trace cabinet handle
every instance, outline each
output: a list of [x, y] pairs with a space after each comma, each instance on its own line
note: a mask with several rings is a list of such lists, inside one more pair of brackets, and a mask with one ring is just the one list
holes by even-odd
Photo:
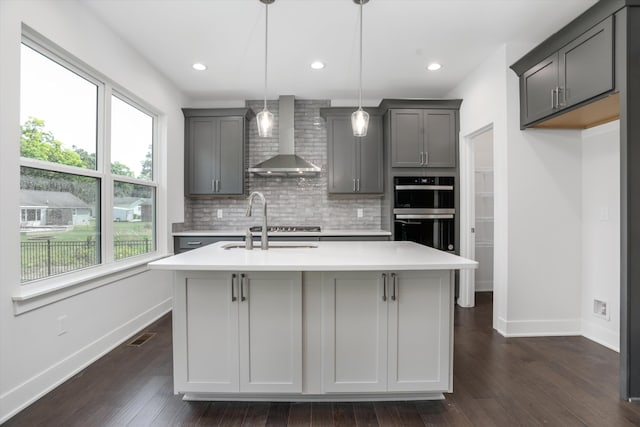
[[355, 191], [360, 192], [360, 180], [359, 178], [356, 180], [357, 184], [357, 190]]
[[245, 274], [241, 274], [240, 285], [240, 297], [241, 301], [245, 301], [246, 299], [245, 295], [244, 294], [244, 288], [245, 278]]
[[234, 302], [238, 299], [237, 298], [235, 295], [235, 288], [234, 290], [236, 278], [237, 277], [236, 274], [232, 274], [231, 285], [231, 298], [232, 302]]
[[386, 289], [387, 285], [387, 277], [386, 273], [382, 273], [383, 283], [383, 292], [382, 301], [387, 301]]
[[194, 246], [195, 245], [200, 245], [203, 243], [200, 241], [188, 241], [187, 244], [188, 245]]
[[420, 152], [420, 165], [422, 166], [424, 163], [423, 159], [424, 157], [424, 152]]
[[356, 192], [356, 180], [354, 177], [353, 182], [353, 192]]
[[395, 273], [391, 273], [392, 283], [392, 293], [391, 300], [395, 301], [396, 299], [396, 275]]
[[216, 180], [216, 192], [220, 192], [220, 181], [218, 180]]
[[551, 91], [551, 108], [554, 109], [555, 109], [555, 89], [554, 87]]
[[428, 152], [424, 152], [424, 161], [423, 165], [425, 166], [428, 165]]
[[216, 186], [214, 178], [213, 180], [212, 178], [211, 183], [212, 192], [216, 192]]

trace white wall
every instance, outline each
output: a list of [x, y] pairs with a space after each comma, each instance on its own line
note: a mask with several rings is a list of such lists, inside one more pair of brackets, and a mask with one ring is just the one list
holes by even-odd
[[[583, 131], [582, 136], [582, 234], [583, 238], [582, 253], [582, 321], [583, 335], [619, 352], [620, 308], [620, 138], [619, 120], [610, 123]], [[607, 302], [609, 320], [593, 315], [593, 299]]]
[[[508, 244], [508, 216], [507, 203], [508, 199], [507, 162], [507, 103], [506, 82], [508, 70], [506, 59], [506, 46], [502, 46], [483, 62], [452, 91], [445, 97], [463, 99], [460, 111], [460, 170], [461, 192], [461, 251], [469, 243], [465, 230], [469, 230], [469, 208], [465, 203], [471, 182], [469, 158], [472, 154], [472, 139], [480, 131], [492, 127], [494, 136], [494, 229], [494, 328], [498, 328], [498, 319], [506, 317], [508, 289], [507, 284]], [[466, 295], [466, 304], [462, 301], [461, 305], [473, 305], [473, 295]], [[461, 282], [467, 279], [466, 272], [461, 272]]]
[[[529, 50], [531, 45], [508, 45], [500, 48], [447, 96], [462, 98], [461, 121], [461, 145], [467, 144], [474, 132], [493, 124], [494, 133], [495, 203], [494, 328], [507, 336], [579, 334], [581, 317], [580, 301], [581, 247], [580, 213], [581, 209], [581, 174], [580, 131], [519, 130], [518, 78], [508, 66]], [[461, 168], [465, 167], [461, 158]]]
[[[22, 22], [156, 108], [160, 112], [159, 169], [172, 172], [165, 176], [159, 192], [161, 203], [159, 211], [158, 245], [162, 253], [170, 248], [170, 223], [183, 220], [182, 168], [183, 148], [183, 122], [180, 106], [185, 104], [180, 92], [80, 3], [75, 1], [23, 1], [1, 0], [0, 5], [0, 161], [0, 198], [3, 207], [0, 211], [0, 378], [0, 423], [20, 409], [168, 310], [171, 304], [171, 275], [163, 272], [145, 272], [71, 297], [20, 315], [14, 315], [11, 297], [19, 290], [20, 274], [18, 219], [19, 189], [19, 79], [21, 28]], [[67, 315], [67, 333], [58, 337], [56, 318]]]

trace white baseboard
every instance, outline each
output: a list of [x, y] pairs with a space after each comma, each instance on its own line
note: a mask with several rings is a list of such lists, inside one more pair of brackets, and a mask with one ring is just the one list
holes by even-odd
[[499, 318], [497, 331], [506, 337], [525, 337], [548, 336], [577, 336], [582, 335], [581, 319], [540, 320], [509, 321]]
[[122, 325], [87, 345], [74, 353], [0, 396], [0, 407], [2, 411], [0, 415], [0, 425], [31, 404], [84, 369], [92, 363], [119, 345], [134, 334], [162, 316], [172, 309], [172, 298], [169, 298], [128, 321]]
[[619, 353], [620, 338], [619, 334], [594, 322], [584, 321], [582, 322], [583, 330], [582, 335], [587, 338], [610, 349]]

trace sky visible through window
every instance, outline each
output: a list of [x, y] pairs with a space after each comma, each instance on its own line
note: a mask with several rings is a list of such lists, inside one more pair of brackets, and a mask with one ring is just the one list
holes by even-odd
[[[91, 154], [96, 154], [97, 116], [97, 86], [23, 44], [21, 50], [21, 97], [20, 120], [22, 125], [31, 117], [44, 120], [44, 130], [52, 133], [56, 140], [62, 143], [63, 148], [73, 149], [74, 146]], [[115, 97], [112, 97], [111, 158], [112, 162], [117, 161], [127, 166], [133, 173], [134, 177], [140, 177], [143, 162], [152, 143], [153, 133], [153, 118]]]

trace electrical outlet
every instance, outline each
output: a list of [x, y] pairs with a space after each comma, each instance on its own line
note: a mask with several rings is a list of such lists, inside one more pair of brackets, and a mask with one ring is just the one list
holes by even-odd
[[223, 210], [221, 209], [217, 209], [217, 217], [218, 219], [222, 219], [223, 217]]
[[606, 320], [609, 320], [609, 314], [607, 304], [607, 302], [600, 300], [594, 299], [593, 302], [593, 314], [598, 317], [602, 318]]
[[364, 214], [363, 212], [363, 208], [357, 208], [357, 217], [359, 218], [363, 218]]
[[606, 207], [600, 207], [599, 213], [599, 217], [600, 221], [608, 221], [609, 219], [609, 211], [608, 207], [604, 206]]
[[67, 333], [66, 323], [67, 317], [66, 315], [62, 315], [57, 318], [58, 328], [58, 337]]

